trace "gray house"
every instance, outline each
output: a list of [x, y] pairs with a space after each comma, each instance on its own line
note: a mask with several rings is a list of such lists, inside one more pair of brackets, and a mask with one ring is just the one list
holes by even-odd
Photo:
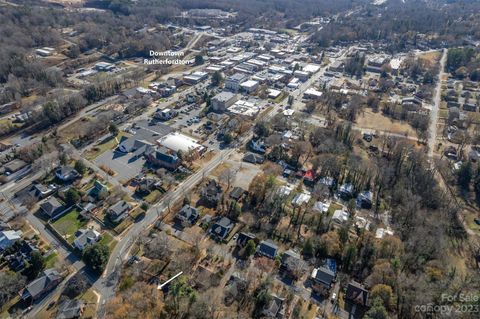
[[210, 230], [210, 233], [214, 236], [220, 239], [225, 239], [233, 228], [234, 224], [230, 219], [226, 217], [223, 217], [213, 225]]
[[33, 281], [22, 291], [21, 296], [22, 300], [28, 300], [35, 301], [41, 298], [42, 296], [50, 291], [58, 285], [61, 281], [62, 277], [56, 269], [51, 268], [44, 270], [42, 276], [38, 278]]
[[177, 214], [175, 217], [175, 221], [185, 227], [186, 226], [191, 226], [195, 224], [199, 217], [199, 214], [197, 209], [196, 208], [189, 205], [186, 205], [182, 207], [182, 208]]
[[66, 208], [54, 197], [50, 197], [47, 201], [43, 202], [40, 206], [41, 211], [47, 216], [51, 218], [55, 216], [64, 210]]
[[115, 204], [108, 209], [107, 215], [112, 222], [117, 223], [118, 223], [125, 219], [131, 209], [131, 207], [128, 203], [123, 200], [121, 200], [121, 201]]

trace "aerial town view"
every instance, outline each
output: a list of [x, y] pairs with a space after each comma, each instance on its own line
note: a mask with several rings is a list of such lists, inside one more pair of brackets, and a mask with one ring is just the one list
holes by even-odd
[[480, 318], [480, 0], [0, 0], [0, 318], [211, 319], [280, 318], [287, 319], [343, 319]]

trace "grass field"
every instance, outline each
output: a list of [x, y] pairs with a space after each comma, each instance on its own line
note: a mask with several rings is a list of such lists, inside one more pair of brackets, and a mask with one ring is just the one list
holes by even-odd
[[131, 135], [124, 132], [120, 132], [116, 138], [110, 137], [112, 138], [108, 138], [85, 152], [84, 155], [87, 160], [92, 160], [96, 158], [108, 150], [114, 149], [122, 139], [127, 138]]
[[102, 237], [99, 243], [103, 244], [109, 247], [110, 251], [112, 251], [115, 246], [117, 243], [117, 242], [111, 234], [107, 232], [106, 232], [102, 234]]
[[85, 226], [87, 222], [80, 219], [79, 211], [75, 208], [54, 222], [52, 225], [55, 229], [71, 243], [74, 239], [74, 235], [77, 230]]
[[404, 134], [407, 132], [409, 136], [416, 137], [417, 135], [415, 130], [407, 123], [399, 121], [393, 120], [385, 116], [380, 113], [375, 113], [369, 110], [367, 110], [359, 116], [357, 120], [357, 127], [363, 129], [376, 130], [394, 133], [399, 134]]
[[144, 199], [147, 203], [152, 204], [158, 201], [161, 195], [161, 192], [159, 190], [155, 190], [151, 192], [151, 193], [144, 197]]
[[46, 264], [45, 268], [47, 269], [49, 268], [53, 268], [55, 265], [58, 259], [58, 257], [57, 253], [52, 253], [44, 259]]
[[82, 318], [95, 318], [96, 316], [97, 301], [98, 301], [97, 295], [93, 292], [93, 288], [88, 289], [84, 294], [77, 298], [78, 299], [82, 300], [86, 305], [84, 312], [82, 315]]

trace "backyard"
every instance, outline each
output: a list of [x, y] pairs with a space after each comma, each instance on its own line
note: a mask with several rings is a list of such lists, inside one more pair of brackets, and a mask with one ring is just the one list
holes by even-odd
[[62, 235], [67, 241], [71, 243], [73, 242], [75, 233], [81, 228], [87, 224], [87, 221], [80, 218], [79, 212], [77, 208], [74, 208], [54, 222], [52, 224], [56, 231]]

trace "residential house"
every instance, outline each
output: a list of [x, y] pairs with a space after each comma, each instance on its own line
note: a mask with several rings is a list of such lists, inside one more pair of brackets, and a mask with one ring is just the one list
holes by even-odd
[[229, 197], [232, 199], [238, 202], [239, 201], [241, 201], [245, 194], [245, 190], [243, 188], [239, 187], [236, 187], [230, 192]]
[[16, 231], [12, 230], [8, 230], [4, 231], [0, 231], [0, 251], [4, 251], [6, 249], [10, 247], [17, 241], [21, 239], [22, 233], [20, 230]]
[[306, 185], [314, 187], [312, 186], [314, 186], [315, 178], [316, 180], [315, 171], [313, 170], [307, 170], [303, 175], [303, 181]]
[[52, 196], [47, 200], [41, 204], [40, 205], [40, 209], [44, 214], [50, 218], [54, 217], [58, 214], [62, 212], [65, 208], [57, 199], [57, 198]]
[[243, 161], [254, 164], [262, 164], [264, 161], [264, 157], [260, 155], [249, 152], [248, 153], [247, 152], [243, 158]]
[[73, 168], [68, 166], [63, 166], [55, 170], [55, 176], [60, 180], [64, 182], [69, 182], [74, 180], [81, 175]]
[[266, 146], [263, 140], [260, 139], [256, 140], [252, 139], [250, 143], [250, 144], [252, 151], [262, 154], [265, 154], [266, 150]]
[[334, 281], [336, 277], [336, 273], [331, 269], [325, 266], [322, 266], [318, 268], [314, 268], [312, 272], [311, 277], [313, 283], [312, 287], [315, 292], [325, 296], [329, 295], [329, 292], [332, 287]]
[[273, 243], [269, 241], [261, 241], [258, 246], [256, 252], [257, 254], [274, 260], [277, 255], [278, 251], [278, 247]]
[[327, 213], [329, 208], [331, 204], [331, 202], [327, 201], [321, 202], [323, 201], [318, 201], [316, 202], [315, 202], [312, 208], [314, 209], [312, 210], [322, 213]]
[[410, 110], [417, 110], [422, 107], [423, 103], [423, 101], [419, 98], [415, 96], [411, 97], [408, 97], [403, 99], [402, 101], [402, 105], [405, 109]]
[[83, 313], [85, 308], [85, 304], [82, 300], [74, 299], [65, 299], [60, 303], [56, 317], [56, 319], [74, 319], [79, 318], [81, 317]]
[[110, 220], [115, 223], [118, 223], [125, 219], [131, 209], [131, 207], [126, 201], [122, 200], [112, 206], [108, 209], [107, 215]]
[[28, 165], [27, 163], [19, 159], [15, 159], [11, 161], [3, 165], [3, 166], [5, 173], [7, 176], [17, 172], [24, 168]]
[[95, 180], [95, 181], [92, 188], [88, 191], [88, 195], [94, 198], [95, 199], [101, 199], [105, 198], [108, 194], [108, 187], [97, 180]]
[[348, 219], [349, 218], [349, 214], [346, 211], [342, 210], [335, 210], [333, 215], [332, 217], [332, 221], [337, 222], [335, 223], [341, 224], [345, 223]]
[[298, 207], [308, 203], [309, 202], [311, 198], [311, 194], [308, 192], [304, 191], [304, 192], [296, 194], [292, 200], [292, 205]]
[[143, 178], [139, 181], [137, 185], [136, 192], [142, 194], [148, 194], [155, 190], [160, 188], [162, 183], [160, 180], [154, 178], [150, 178], [146, 177], [148, 178]]
[[221, 240], [227, 239], [226, 238], [233, 228], [234, 224], [230, 219], [226, 217], [222, 217], [221, 219], [214, 223], [210, 230], [210, 234]]
[[176, 222], [184, 227], [191, 226], [195, 224], [199, 217], [199, 213], [197, 209], [196, 208], [189, 205], [184, 205], [181, 210], [176, 214], [175, 219]]
[[76, 234], [75, 233], [76, 238], [74, 241], [74, 245], [78, 250], [82, 251], [87, 247], [97, 242], [101, 239], [101, 237], [100, 233], [93, 229], [79, 229]]
[[237, 246], [241, 248], [245, 247], [248, 241], [251, 240], [255, 241], [256, 238], [254, 234], [248, 233], [240, 232], [242, 233], [239, 233], [236, 243]]
[[19, 246], [15, 246], [16, 250], [12, 255], [4, 256], [8, 263], [11, 270], [16, 272], [20, 271], [25, 268], [25, 266], [30, 260], [32, 252], [37, 251], [38, 253], [38, 248], [33, 244], [27, 241], [22, 240]]
[[341, 185], [338, 190], [338, 196], [345, 200], [349, 200], [353, 195], [354, 193], [354, 189], [353, 184], [349, 183], [345, 183]]
[[373, 192], [369, 190], [365, 190], [365, 191], [359, 193], [358, 197], [357, 195], [356, 203], [358, 207], [366, 209], [370, 209], [372, 206], [373, 196]]
[[359, 282], [352, 281], [348, 284], [344, 298], [345, 302], [345, 310], [349, 313], [351, 318], [362, 318], [368, 309], [370, 304], [369, 295], [369, 291], [364, 288]]
[[52, 184], [48, 185], [48, 187], [42, 184], [33, 184], [29, 192], [30, 195], [38, 199], [42, 199], [47, 197], [55, 192], [58, 188], [56, 185]]
[[266, 305], [262, 311], [262, 315], [268, 318], [283, 318], [285, 314], [284, 303], [285, 299], [281, 298], [274, 294], [271, 294], [271, 298], [269, 303]]
[[203, 188], [200, 195], [201, 196], [201, 200], [207, 205], [211, 207], [216, 207], [218, 203], [220, 200], [222, 192], [222, 188], [221, 187], [215, 180], [211, 179]]
[[326, 186], [331, 187], [335, 184], [335, 180], [333, 178], [329, 177], [324, 177], [320, 179], [318, 183]]
[[286, 272], [289, 276], [295, 278], [293, 279], [297, 279], [299, 275], [299, 271], [301, 271], [305, 266], [305, 262], [304, 262], [299, 254], [292, 250], [288, 250], [282, 254], [280, 269]]
[[56, 269], [51, 268], [44, 270], [42, 276], [41, 276], [33, 281], [22, 291], [21, 296], [22, 300], [30, 300], [33, 302], [39, 299], [47, 293], [53, 289], [58, 286], [58, 284], [62, 281], [62, 277]]
[[96, 204], [90, 202], [82, 206], [80, 206], [81, 210], [80, 212], [80, 216], [85, 219], [90, 219], [91, 215], [95, 213], [97, 209], [98, 208]]

